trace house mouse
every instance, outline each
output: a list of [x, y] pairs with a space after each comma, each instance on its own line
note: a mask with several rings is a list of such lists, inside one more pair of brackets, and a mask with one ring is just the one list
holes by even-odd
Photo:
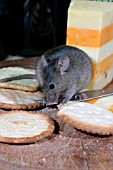
[[84, 98], [84, 94], [79, 92], [82, 90], [88, 85], [92, 77], [92, 64], [91, 60], [86, 53], [79, 49], [73, 46], [62, 45], [47, 51], [42, 55], [38, 62], [36, 66], [36, 75], [28, 74], [23, 75], [4, 79], [1, 79], [0, 82], [5, 82], [20, 79], [32, 78], [36, 78], [39, 82], [41, 89], [45, 96], [44, 102], [45, 102], [47, 106], [50, 105], [58, 104], [59, 102], [59, 98], [63, 97], [63, 100], [61, 101], [61, 105], [63, 105], [67, 103], [74, 95], [80, 98]]
[[61, 105], [65, 105], [74, 95], [79, 97], [80, 98], [84, 98], [84, 94], [79, 92], [82, 90], [90, 83], [92, 76], [92, 64], [91, 60], [86, 53], [79, 49], [73, 46], [62, 45], [55, 48], [44, 53], [40, 59], [37, 65], [36, 75], [42, 90], [45, 95], [45, 99], [46, 105], [51, 105], [58, 104], [60, 96], [63, 96], [63, 101], [62, 99]]

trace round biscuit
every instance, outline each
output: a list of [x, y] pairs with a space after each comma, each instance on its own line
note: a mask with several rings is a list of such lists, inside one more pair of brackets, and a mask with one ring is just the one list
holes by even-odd
[[71, 126], [75, 128], [79, 129], [83, 131], [88, 131], [86, 132], [102, 135], [108, 135], [113, 134], [113, 113], [110, 111], [104, 108], [91, 104], [85, 102], [69, 101], [64, 107], [60, 108], [58, 112], [57, 111], [57, 116], [65, 122], [69, 124]]
[[15, 109], [13, 110], [21, 109], [25, 110], [26, 109], [32, 109], [37, 108], [42, 105], [42, 103], [37, 101], [41, 100], [42, 102], [43, 98], [43, 94], [39, 91], [35, 92], [27, 92], [19, 90], [7, 89], [2, 89], [1, 87], [0, 92], [0, 108], [3, 109]]
[[[18, 80], [19, 79], [11, 81], [5, 82], [0, 82], [0, 88], [12, 89], [16, 89], [26, 91], [32, 92], [37, 91], [38, 88], [39, 90], [39, 82], [35, 79], [24, 79]], [[16, 67], [6, 67], [0, 68], [0, 79], [2, 79], [12, 77], [18, 76], [26, 74], [31, 74], [35, 75], [35, 70], [33, 69], [31, 69], [19, 67], [14, 66]]]
[[54, 123], [52, 119], [47, 115], [40, 113], [35, 112], [31, 112], [15, 110], [16, 111], [5, 112], [0, 114], [0, 120], [1, 118], [0, 125], [0, 142], [9, 143], [13, 143], [17, 144], [24, 143], [33, 143], [38, 141], [44, 138], [49, 136], [53, 133], [54, 129]]

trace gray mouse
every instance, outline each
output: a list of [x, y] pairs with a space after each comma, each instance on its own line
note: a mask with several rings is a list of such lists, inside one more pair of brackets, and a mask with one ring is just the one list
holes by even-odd
[[60, 96], [63, 96], [63, 101], [62, 99], [61, 105], [65, 105], [74, 95], [79, 97], [80, 98], [84, 98], [84, 94], [79, 92], [84, 89], [90, 83], [92, 76], [92, 64], [91, 60], [87, 54], [81, 50], [73, 46], [69, 46], [63, 45], [55, 48], [44, 53], [39, 61], [37, 65], [37, 78], [39, 82], [43, 92], [45, 95], [45, 101], [46, 105], [51, 105], [58, 104]]
[[63, 97], [63, 99], [61, 102], [62, 105], [66, 104], [74, 95], [80, 97], [78, 98], [83, 98], [84, 94], [79, 92], [82, 90], [90, 83], [92, 76], [92, 64], [91, 60], [86, 53], [79, 49], [73, 46], [62, 45], [47, 51], [42, 55], [38, 62], [36, 66], [36, 75], [28, 74], [23, 75], [4, 79], [1, 79], [0, 82], [5, 82], [19, 79], [28, 78], [36, 78], [39, 82], [41, 89], [45, 95], [45, 99], [44, 101], [47, 105], [51, 105], [58, 104], [59, 102], [59, 98]]

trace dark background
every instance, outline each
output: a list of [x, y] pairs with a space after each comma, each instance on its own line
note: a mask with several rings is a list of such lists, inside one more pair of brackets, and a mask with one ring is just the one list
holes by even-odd
[[70, 0], [0, 0], [0, 60], [4, 59], [7, 55], [21, 55], [27, 57], [31, 56], [40, 55], [47, 50], [56, 46], [66, 44], [66, 35], [67, 17], [67, 13], [68, 7], [70, 3]]

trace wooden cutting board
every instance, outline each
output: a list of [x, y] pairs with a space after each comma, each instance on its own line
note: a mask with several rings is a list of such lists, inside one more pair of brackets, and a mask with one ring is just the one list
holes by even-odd
[[[53, 135], [39, 142], [33, 144], [21, 145], [17, 145], [0, 143], [0, 170], [36, 170], [43, 169], [56, 170], [60, 169], [65, 170], [102, 170], [113, 170], [113, 136], [105, 136], [101, 137], [97, 135], [92, 135], [82, 132], [71, 127], [60, 120], [56, 116], [57, 109], [44, 108], [39, 111], [49, 115], [55, 120], [56, 127]], [[3, 62], [0, 62], [0, 67], [7, 66], [22, 66], [28, 68], [34, 68], [38, 58], [34, 57], [28, 59]], [[0, 110], [1, 113], [4, 110]]]

